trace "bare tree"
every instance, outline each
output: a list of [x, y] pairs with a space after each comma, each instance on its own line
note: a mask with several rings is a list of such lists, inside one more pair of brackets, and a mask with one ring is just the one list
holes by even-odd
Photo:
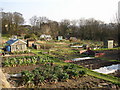
[[13, 19], [12, 23], [14, 24], [14, 29], [17, 34], [19, 33], [18, 28], [19, 30], [19, 25], [23, 24], [24, 22], [24, 18], [23, 18], [21, 13], [15, 12], [13, 14]]
[[38, 17], [36, 16], [32, 16], [34, 17], [30, 18], [30, 23], [32, 26], [36, 26], [36, 22], [38, 21]]
[[23, 18], [21, 13], [16, 12], [12, 13], [8, 12], [9, 13], [2, 12], [2, 28], [3, 32], [1, 33], [6, 34], [12, 34], [10, 35], [14, 34], [18, 34], [19, 33], [18, 28], [19, 30], [19, 25], [23, 24], [24, 22], [24, 18]]
[[61, 35], [65, 37], [66, 39], [69, 35], [69, 31], [70, 21], [71, 20], [65, 19], [61, 21], [60, 24], [60, 28], [59, 35]]
[[118, 14], [116, 16], [117, 25], [118, 37], [118, 46], [120, 46], [120, 0], [118, 3]]

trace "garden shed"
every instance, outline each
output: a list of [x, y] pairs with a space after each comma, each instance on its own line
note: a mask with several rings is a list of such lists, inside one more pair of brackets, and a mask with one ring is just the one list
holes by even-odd
[[35, 40], [27, 40], [27, 47], [32, 47], [32, 46], [35, 42]]
[[12, 52], [17, 51], [26, 51], [27, 49], [26, 44], [28, 44], [24, 41], [20, 39], [12, 39], [6, 42], [7, 45], [6, 46], [6, 51]]
[[57, 40], [63, 40], [63, 36], [59, 36], [58, 35]]
[[104, 40], [104, 47], [111, 48], [115, 47], [114, 46], [114, 40], [112, 39], [107, 39], [109, 40]]
[[43, 34], [40, 36], [40, 40], [48, 40], [46, 41], [52, 40], [52, 39], [51, 35], [47, 35]]

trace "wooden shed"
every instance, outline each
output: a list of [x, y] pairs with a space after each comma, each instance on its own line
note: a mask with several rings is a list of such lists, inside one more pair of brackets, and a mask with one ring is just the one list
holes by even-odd
[[27, 47], [32, 47], [32, 46], [35, 42], [35, 40], [27, 40]]
[[109, 40], [104, 40], [104, 47], [111, 48], [115, 47], [114, 46], [114, 40], [112, 39], [107, 39]]
[[41, 48], [41, 45], [39, 44], [34, 44], [34, 48], [38, 50], [39, 49]]
[[26, 51], [27, 49], [26, 44], [28, 44], [24, 41], [19, 39], [12, 39], [6, 42], [7, 44], [6, 50], [11, 52], [18, 51]]

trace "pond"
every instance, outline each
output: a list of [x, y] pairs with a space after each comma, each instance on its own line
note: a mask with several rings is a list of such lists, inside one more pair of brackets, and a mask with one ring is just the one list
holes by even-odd
[[98, 69], [97, 69], [92, 70], [100, 73], [107, 74], [113, 73], [118, 70], [120, 70], [120, 64], [114, 64], [114, 65], [102, 67]]

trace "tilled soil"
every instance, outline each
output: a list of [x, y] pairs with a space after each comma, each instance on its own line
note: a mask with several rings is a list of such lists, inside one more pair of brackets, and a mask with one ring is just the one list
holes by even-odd
[[13, 67], [6, 67], [2, 68], [2, 71], [5, 73], [19, 73], [23, 71], [27, 70], [31, 71], [40, 66], [38, 65], [27, 65], [29, 66], [25, 65], [19, 65], [21, 66]]
[[16, 57], [25, 56], [35, 56], [35, 54], [33, 53], [30, 53], [26, 54], [15, 54], [11, 55], [13, 54], [2, 56], [2, 58], [12, 57]]
[[108, 82], [104, 80], [95, 78], [91, 76], [84, 76], [82, 77], [77, 79], [73, 79], [69, 80], [66, 82], [58, 82], [54, 84], [46, 83], [43, 85], [39, 87], [41, 88], [113, 88], [120, 89], [120, 86], [113, 84], [110, 82]]
[[118, 70], [115, 72], [108, 75], [112, 75], [112, 76], [120, 78], [120, 70]]
[[101, 51], [99, 52], [104, 52], [106, 54], [102, 57], [109, 59], [113, 60], [111, 59], [116, 60], [120, 60], [120, 50], [103, 50], [105, 51]]
[[98, 59], [93, 59], [91, 60], [83, 60], [75, 62], [72, 63], [79, 65], [80, 65], [87, 68], [92, 69], [97, 69], [101, 67], [108, 66], [114, 64], [118, 64], [118, 62], [112, 62], [104, 60]]
[[[61, 82], [51, 83], [46, 82], [41, 85], [37, 86], [37, 88], [51, 88], [49, 89], [54, 88], [106, 88], [109, 89], [107, 88], [112, 89], [110, 88], [117, 90], [119, 90], [120, 88], [120, 86], [119, 86], [115, 84], [111, 84], [113, 83], [104, 80], [95, 78], [91, 76], [86, 75], [86, 76], [81, 77], [76, 79], [70, 79], [65, 82]], [[13, 80], [9, 80], [9, 81], [13, 87], [17, 87], [16, 86], [20, 88], [23, 88], [28, 87], [21, 84], [20, 83], [21, 79], [15, 80], [16, 79]], [[31, 87], [34, 88], [34, 87], [35, 86]]]

